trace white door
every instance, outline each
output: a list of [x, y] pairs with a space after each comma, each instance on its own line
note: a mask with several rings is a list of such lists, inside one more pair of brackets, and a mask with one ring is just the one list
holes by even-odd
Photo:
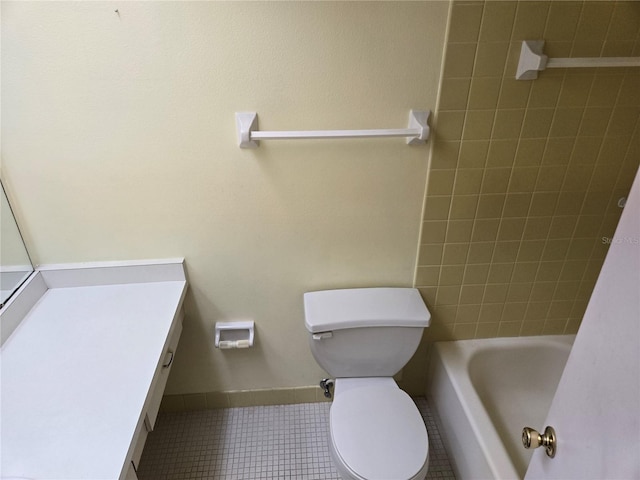
[[547, 424], [556, 429], [557, 449], [555, 459], [548, 458], [541, 447], [534, 451], [525, 479], [613, 479], [617, 480], [640, 479], [640, 173], [636, 178], [577, 336], [545, 424], [531, 427], [542, 432]]

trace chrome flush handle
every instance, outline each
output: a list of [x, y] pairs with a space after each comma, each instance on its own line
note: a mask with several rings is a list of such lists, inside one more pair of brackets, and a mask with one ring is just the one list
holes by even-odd
[[333, 334], [331, 330], [326, 332], [316, 333], [312, 335], [313, 340], [318, 341], [325, 339], [327, 339], [332, 338]]

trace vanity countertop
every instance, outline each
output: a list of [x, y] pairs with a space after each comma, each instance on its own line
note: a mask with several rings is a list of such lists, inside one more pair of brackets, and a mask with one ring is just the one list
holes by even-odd
[[43, 479], [119, 479], [125, 476], [131, 460], [132, 445], [155, 374], [161, 362], [169, 333], [181, 307], [186, 289], [186, 279], [179, 280], [48, 288], [26, 315], [2, 346], [1, 361], [1, 475]]

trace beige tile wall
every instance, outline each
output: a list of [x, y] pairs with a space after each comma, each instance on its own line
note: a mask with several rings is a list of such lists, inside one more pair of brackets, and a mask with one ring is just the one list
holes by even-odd
[[453, 5], [439, 105], [435, 117], [434, 148], [428, 182], [416, 283], [434, 314], [426, 339], [435, 340], [576, 332], [607, 251], [606, 239], [612, 236], [621, 211], [616, 202], [627, 194], [640, 161], [640, 69], [558, 69], [542, 72], [536, 81], [516, 81], [514, 77], [522, 39], [545, 39], [545, 53], [554, 56], [640, 56], [640, 1], [614, 2], [456, 1]]

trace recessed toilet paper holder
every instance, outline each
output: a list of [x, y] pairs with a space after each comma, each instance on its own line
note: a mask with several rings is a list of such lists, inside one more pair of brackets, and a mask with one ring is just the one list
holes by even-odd
[[214, 344], [216, 348], [227, 349], [248, 348], [253, 346], [254, 342], [254, 334], [255, 326], [254, 321], [215, 322], [215, 337]]

